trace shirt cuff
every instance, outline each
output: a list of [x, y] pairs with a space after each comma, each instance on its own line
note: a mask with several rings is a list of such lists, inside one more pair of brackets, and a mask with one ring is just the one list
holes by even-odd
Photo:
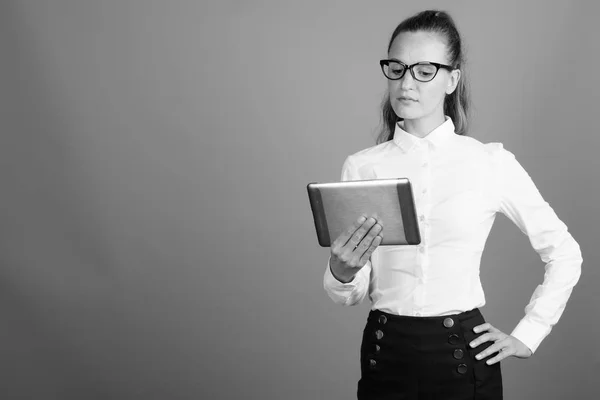
[[534, 353], [542, 341], [550, 332], [551, 328], [546, 325], [533, 321], [526, 316], [525, 316], [515, 328], [510, 335], [518, 339], [522, 342]]
[[331, 271], [330, 261], [328, 261], [324, 279], [325, 286], [338, 291], [351, 291], [355, 289], [357, 284], [356, 274], [351, 281], [347, 283], [343, 283], [336, 278]]

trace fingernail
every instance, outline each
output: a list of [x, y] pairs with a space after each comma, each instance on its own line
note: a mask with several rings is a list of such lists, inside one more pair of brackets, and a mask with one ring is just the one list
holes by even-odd
[[471, 347], [475, 347], [476, 343], [477, 342], [471, 342], [470, 345]]
[[480, 355], [476, 355], [476, 359], [478, 359], [478, 360], [482, 358], [482, 356]]
[[366, 221], [366, 217], [365, 216], [361, 216], [359, 220], [360, 223], [362, 223]]

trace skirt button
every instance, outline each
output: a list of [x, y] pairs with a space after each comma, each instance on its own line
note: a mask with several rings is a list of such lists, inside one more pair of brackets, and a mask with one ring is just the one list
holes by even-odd
[[381, 330], [377, 330], [375, 333], [376, 338], [379, 340], [383, 337], [383, 332]]
[[454, 358], [458, 360], [463, 358], [464, 354], [463, 350], [461, 349], [455, 349], [453, 355]]
[[451, 334], [450, 336], [449, 334], [448, 342], [453, 345], [456, 345], [460, 343], [460, 337], [456, 334]]
[[445, 318], [443, 322], [443, 324], [446, 328], [450, 328], [454, 326], [454, 322], [452, 318]]
[[463, 374], [465, 374], [467, 371], [467, 365], [465, 364], [460, 364], [457, 368], [458, 373]]

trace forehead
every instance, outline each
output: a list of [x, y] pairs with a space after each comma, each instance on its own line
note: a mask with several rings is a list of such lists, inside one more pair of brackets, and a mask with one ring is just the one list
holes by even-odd
[[437, 34], [422, 31], [416, 32], [401, 32], [393, 41], [388, 54], [388, 58], [394, 58], [408, 64], [412, 64], [417, 62], [424, 61], [447, 63], [446, 45], [441, 36]]

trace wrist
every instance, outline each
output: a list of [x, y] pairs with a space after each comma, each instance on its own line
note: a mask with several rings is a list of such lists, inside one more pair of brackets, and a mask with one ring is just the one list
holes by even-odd
[[355, 274], [350, 275], [342, 273], [336, 268], [334, 266], [331, 262], [330, 265], [330, 270], [334, 278], [340, 282], [345, 284], [351, 282], [354, 278]]

